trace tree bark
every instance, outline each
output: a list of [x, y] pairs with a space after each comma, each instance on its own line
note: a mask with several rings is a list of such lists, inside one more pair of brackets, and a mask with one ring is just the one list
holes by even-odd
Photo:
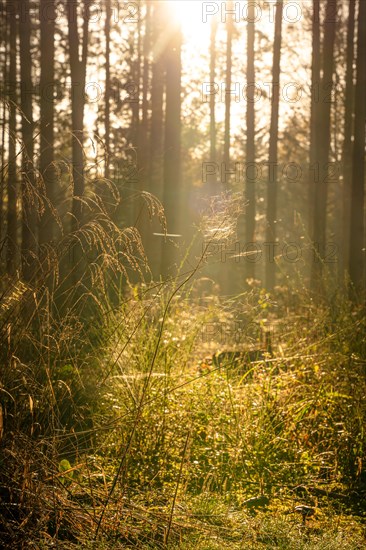
[[[178, 28], [173, 30], [164, 55], [166, 71], [166, 107], [165, 130], [164, 161], [164, 190], [163, 201], [169, 234], [178, 234], [180, 228], [179, 209], [179, 202], [181, 194], [181, 80], [181, 49], [182, 39], [181, 32]], [[177, 259], [177, 237], [168, 237], [167, 241], [163, 242], [162, 259], [162, 274], [165, 278], [172, 273], [173, 266]]]
[[[3, 263], [2, 258], [4, 250], [3, 245], [5, 238], [4, 232], [5, 228], [4, 211], [4, 202], [5, 180], [6, 168], [5, 164], [6, 152], [6, 135], [8, 112], [8, 107], [5, 101], [3, 99], [1, 107], [1, 170], [0, 193], [0, 243], [1, 247], [0, 254], [0, 274], [3, 270]], [[1, 10], [0, 18], [1, 40], [0, 44], [2, 56], [1, 57], [1, 73], [3, 78], [3, 82], [7, 82], [9, 48], [9, 30], [8, 19], [6, 15], [6, 10]]]
[[[254, 85], [255, 87], [255, 65], [254, 61], [255, 51], [255, 8], [254, 4], [248, 4], [248, 11], [247, 34], [247, 69], [246, 71], [247, 87], [246, 131], [246, 152], [245, 193], [245, 237], [246, 245], [254, 242], [255, 238], [256, 191], [255, 186], [255, 94]], [[255, 264], [250, 257], [244, 260], [246, 268], [246, 278], [255, 278]]]
[[80, 228], [82, 211], [80, 198], [83, 196], [85, 187], [84, 176], [84, 164], [83, 141], [85, 96], [84, 96], [86, 73], [86, 66], [88, 35], [88, 22], [89, 16], [88, 12], [89, 4], [88, 0], [83, 2], [84, 10], [83, 37], [82, 42], [82, 55], [80, 60], [79, 51], [79, 38], [77, 10], [77, 3], [73, 0], [68, 0], [67, 4], [69, 47], [71, 77], [72, 95], [72, 170], [74, 195], [72, 209], [72, 232]]
[[337, 5], [337, 0], [327, 0], [326, 11], [324, 25], [323, 52], [322, 56], [323, 74], [321, 82], [319, 98], [319, 130], [317, 146], [318, 153], [314, 167], [315, 173], [315, 186], [313, 236], [314, 257], [312, 264], [311, 287], [314, 291], [322, 294], [324, 290], [324, 282], [322, 278], [326, 247], [327, 198], [328, 194], [328, 177], [330, 148], [331, 100], [333, 95], [334, 51]]
[[37, 251], [37, 214], [36, 181], [34, 167], [34, 149], [33, 132], [34, 128], [33, 115], [33, 104], [32, 100], [33, 90], [31, 70], [32, 68], [30, 4], [29, 0], [19, 0], [19, 31], [20, 63], [21, 95], [21, 109], [23, 150], [22, 161], [22, 243], [21, 247], [22, 265], [22, 273], [25, 280], [30, 283], [35, 277]]
[[16, 159], [16, 147], [15, 143], [16, 135], [16, 104], [17, 100], [16, 93], [16, 64], [17, 46], [16, 42], [17, 38], [16, 6], [14, 0], [7, 0], [9, 36], [9, 63], [8, 80], [9, 92], [8, 96], [9, 102], [9, 129], [8, 152], [8, 170], [7, 193], [8, 204], [7, 207], [7, 254], [6, 258], [7, 268], [7, 273], [11, 276], [15, 275], [17, 263], [17, 208]]
[[[142, 67], [141, 74], [141, 103], [139, 100], [139, 111], [138, 152], [139, 193], [148, 190], [149, 149], [148, 145], [149, 141], [148, 92], [150, 80], [149, 75], [150, 62], [149, 58], [151, 37], [150, 32], [151, 6], [147, 2], [144, 21], [143, 32], [143, 38], [140, 45], [143, 51], [139, 54], [140, 66]], [[141, 195], [135, 200], [138, 207], [138, 222], [137, 227], [141, 235], [145, 249], [150, 246], [151, 236], [149, 232], [149, 213], [144, 196]]]
[[[224, 134], [224, 152], [223, 159], [225, 170], [229, 170], [230, 158], [230, 146], [231, 114], [231, 95], [232, 73], [232, 47], [233, 25], [232, 17], [229, 13], [226, 24], [227, 39], [226, 44], [226, 70], [225, 93], [225, 111]], [[225, 175], [225, 179], [224, 183], [225, 189], [229, 188], [228, 182]], [[229, 8], [231, 12], [233, 9], [233, 2], [229, 2]]]
[[161, 168], [163, 163], [163, 133], [164, 115], [163, 108], [164, 80], [165, 70], [163, 56], [163, 46], [160, 38], [163, 31], [162, 3], [158, 1], [153, 3], [153, 16], [154, 20], [153, 39], [153, 52], [152, 75], [151, 98], [151, 123], [150, 146], [150, 161], [149, 165], [150, 183], [149, 187], [152, 193], [162, 199], [162, 172]]
[[267, 290], [273, 290], [276, 280], [276, 265], [274, 257], [276, 252], [276, 228], [277, 206], [277, 184], [278, 186], [277, 176], [278, 138], [279, 96], [280, 92], [280, 69], [282, 30], [283, 1], [279, 0], [276, 6], [275, 31], [273, 57], [272, 80], [272, 101], [269, 146], [268, 176], [267, 185], [267, 228], [266, 232], [267, 254], [266, 260], [265, 283]]
[[107, 180], [110, 176], [110, 91], [111, 87], [110, 68], [110, 47], [111, 13], [111, 0], [106, 0], [105, 29], [105, 40], [106, 44], [105, 59], [105, 116], [104, 120], [105, 140], [105, 164], [104, 175]]
[[320, 60], [321, 56], [320, 47], [320, 0], [313, 0], [312, 27], [312, 50], [311, 81], [311, 101], [310, 124], [309, 177], [308, 202], [309, 207], [308, 218], [308, 235], [313, 238], [315, 199], [315, 181], [314, 174], [317, 173], [314, 169], [318, 156], [318, 139], [320, 118], [319, 109], [319, 95], [321, 72], [321, 65]]
[[131, 100], [132, 117], [131, 118], [131, 137], [132, 147], [135, 148], [137, 161], [137, 165], [139, 165], [139, 156], [140, 148], [139, 144], [140, 132], [140, 101], [141, 69], [141, 19], [139, 15], [137, 23], [137, 33], [132, 33], [132, 49], [131, 53], [137, 56], [132, 63], [131, 72], [134, 93], [134, 97]]
[[40, 172], [44, 180], [46, 202], [45, 207], [45, 211], [41, 219], [39, 236], [40, 244], [53, 241], [55, 227], [52, 209], [55, 205], [56, 187], [56, 176], [54, 164], [54, 63], [55, 47], [54, 43], [55, 21], [56, 14], [54, 0], [40, 0], [41, 60], [40, 93]]
[[344, 123], [344, 137], [342, 154], [343, 196], [342, 227], [343, 231], [341, 262], [341, 274], [344, 275], [344, 271], [348, 270], [349, 262], [350, 215], [351, 194], [352, 180], [352, 148], [353, 126], [354, 96], [354, 84], [353, 80], [354, 74], [353, 66], [354, 58], [355, 9], [356, 4], [356, 0], [349, 0], [349, 8], [347, 38], [346, 71], [345, 106]]
[[142, 106], [141, 129], [141, 148], [143, 155], [144, 180], [146, 186], [146, 168], [149, 164], [149, 158], [147, 145], [149, 133], [149, 127], [148, 109], [149, 105], [148, 96], [148, 91], [150, 83], [149, 75], [150, 67], [149, 57], [151, 46], [151, 31], [150, 27], [151, 19], [151, 4], [147, 2], [146, 9], [145, 24], [143, 46], [143, 63], [142, 86]]
[[[163, 102], [165, 69], [163, 55], [163, 44], [161, 38], [163, 35], [163, 14], [164, 6], [161, 2], [157, 1], [152, 4], [153, 10], [152, 16], [154, 21], [152, 32], [152, 58], [151, 109], [151, 119], [149, 153], [149, 188], [150, 192], [161, 200], [163, 196], [163, 162], [164, 120]], [[158, 277], [161, 272], [161, 257], [162, 251], [160, 237], [152, 235], [151, 244], [148, 252], [150, 267], [154, 277]], [[153, 220], [151, 231], [155, 228], [157, 233], [161, 232], [161, 228]]]
[[365, 174], [365, 149], [366, 91], [366, 2], [361, 0], [359, 4], [357, 50], [356, 78], [355, 101], [355, 122], [353, 156], [351, 211], [350, 240], [350, 277], [353, 287], [351, 294], [364, 290], [365, 286], [364, 267], [364, 196]]
[[[215, 114], [216, 102], [214, 90], [211, 88], [210, 101], [209, 105], [210, 113], [210, 161], [215, 164], [217, 159], [216, 130], [216, 118]], [[214, 16], [211, 23], [210, 42], [210, 79], [211, 87], [214, 86], [216, 77], [216, 43], [217, 25], [217, 21]], [[211, 188], [213, 187], [215, 190], [216, 177], [217, 176], [213, 175]]]

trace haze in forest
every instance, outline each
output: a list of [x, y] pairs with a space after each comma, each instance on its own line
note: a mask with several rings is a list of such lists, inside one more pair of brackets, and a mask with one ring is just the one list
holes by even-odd
[[354, 550], [365, 547], [366, 458], [365, 221], [366, 0], [213, 0], [102, 0], [0, 0], [1, 139], [0, 234], [0, 548], [47, 547], [213, 549], [265, 548]]

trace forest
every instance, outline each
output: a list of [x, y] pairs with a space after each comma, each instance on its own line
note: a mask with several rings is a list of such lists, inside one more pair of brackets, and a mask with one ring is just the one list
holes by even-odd
[[244, 550], [360, 550], [366, 547], [366, 222], [365, 209], [366, 79], [366, 0], [95, 0], [0, 0], [0, 136], [1, 172], [0, 199], [0, 548]]

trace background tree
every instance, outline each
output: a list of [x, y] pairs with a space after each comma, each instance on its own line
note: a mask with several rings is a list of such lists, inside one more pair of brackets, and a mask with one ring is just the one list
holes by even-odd
[[[165, 45], [164, 36], [164, 7], [161, 2], [155, 1], [152, 6], [153, 11], [152, 18], [154, 22], [152, 30], [152, 53], [151, 98], [150, 141], [148, 145], [149, 149], [149, 162], [147, 183], [149, 191], [161, 200], [163, 196], [163, 187], [162, 183], [163, 177], [164, 133], [164, 102], [165, 76], [164, 53]], [[152, 235], [150, 244], [150, 248], [147, 252], [154, 277], [159, 277], [161, 270], [161, 256], [162, 252], [160, 238], [156, 236]], [[162, 232], [159, 226], [154, 219], [151, 224], [150, 235], [154, 232]]]
[[20, 92], [23, 148], [22, 153], [22, 236], [21, 252], [22, 258], [22, 271], [24, 279], [29, 282], [33, 280], [36, 272], [38, 248], [37, 221], [37, 208], [38, 204], [34, 160], [34, 127], [32, 90], [33, 92], [32, 71], [31, 36], [31, 12], [29, 0], [23, 0], [18, 3], [19, 9], [18, 13], [19, 19], [19, 43], [21, 88]]
[[[166, 99], [165, 122], [164, 163], [164, 186], [163, 201], [169, 234], [178, 235], [180, 230], [180, 220], [176, 206], [180, 199], [181, 193], [181, 75], [181, 32], [179, 28], [172, 27], [164, 55], [166, 71]], [[176, 257], [175, 242], [168, 241], [163, 243], [162, 260], [162, 277], [167, 277]], [[178, 237], [171, 237], [172, 240]]]
[[[211, 88], [209, 108], [210, 110], [210, 162], [216, 163], [217, 157], [216, 152], [217, 154], [216, 121], [216, 99], [214, 91], [216, 80], [216, 46], [217, 22], [216, 17], [213, 17], [211, 22], [210, 37], [210, 83]], [[216, 177], [214, 174], [209, 182], [213, 195], [216, 191]]]
[[313, 236], [314, 210], [315, 192], [314, 167], [317, 161], [318, 147], [318, 139], [319, 129], [318, 127], [320, 119], [319, 114], [319, 107], [320, 103], [319, 98], [320, 74], [320, 61], [321, 57], [320, 44], [320, 5], [319, 0], [313, 0], [312, 13], [312, 49], [311, 72], [311, 90], [310, 123], [310, 137], [309, 160], [310, 164], [309, 169], [309, 183], [308, 206], [309, 211], [308, 224], [309, 235]]
[[148, 147], [149, 127], [149, 102], [148, 93], [151, 86], [150, 75], [150, 62], [151, 40], [151, 4], [147, 2], [145, 10], [143, 45], [142, 76], [142, 85], [140, 107], [141, 112], [140, 135], [140, 160], [144, 182], [147, 182], [147, 168], [149, 165], [149, 151]]
[[55, 206], [56, 188], [56, 176], [54, 162], [54, 83], [55, 79], [54, 70], [54, 63], [55, 47], [54, 43], [55, 23], [56, 14], [54, 1], [46, 0], [41, 0], [40, 5], [40, 43], [41, 47], [40, 56], [40, 174], [43, 179], [44, 184], [45, 202], [45, 212], [40, 221], [39, 240], [40, 244], [46, 243], [53, 240], [55, 228], [54, 225], [54, 215], [51, 209]]
[[322, 65], [322, 78], [320, 83], [319, 104], [319, 138], [317, 144], [317, 154], [314, 168], [315, 182], [315, 200], [313, 230], [314, 260], [312, 264], [311, 284], [314, 291], [322, 291], [322, 282], [323, 265], [325, 258], [326, 248], [327, 205], [330, 151], [331, 108], [334, 91], [333, 75], [334, 71], [334, 49], [337, 7], [337, 0], [327, 0], [323, 36]]
[[[246, 127], [246, 147], [245, 162], [246, 166], [245, 177], [245, 198], [246, 202], [245, 213], [245, 239], [246, 243], [252, 243], [255, 239], [256, 190], [255, 189], [255, 110], [255, 8], [254, 4], [248, 4], [247, 39], [247, 65], [246, 74], [247, 88]], [[247, 278], [254, 278], [255, 274], [255, 262], [249, 257], [246, 261], [246, 274]]]
[[7, 0], [7, 14], [9, 34], [9, 59], [8, 82], [8, 96], [9, 106], [8, 133], [9, 137], [8, 142], [8, 159], [7, 182], [7, 220], [6, 251], [6, 261], [7, 273], [11, 276], [15, 275], [17, 263], [17, 187], [16, 179], [17, 177], [16, 156], [16, 148], [15, 144], [16, 138], [16, 107], [17, 103], [16, 90], [17, 66], [16, 62], [17, 52], [17, 32], [16, 9], [15, 0]]
[[[84, 193], [85, 184], [84, 177], [84, 163], [83, 142], [84, 120], [85, 94], [86, 68], [87, 59], [88, 41], [89, 1], [85, 0], [83, 3], [83, 29], [81, 42], [79, 34], [77, 4], [74, 0], [67, 0], [67, 7], [69, 48], [71, 78], [72, 100], [71, 104], [72, 114], [72, 170], [74, 194], [72, 212], [72, 229], [75, 230], [79, 228], [81, 223], [81, 199]], [[81, 57], [79, 52], [80, 46], [80, 42], [82, 46], [81, 51]]]
[[356, 0], [349, 0], [349, 5], [347, 35], [346, 72], [345, 102], [344, 125], [344, 137], [342, 155], [342, 160], [343, 198], [342, 221], [342, 238], [341, 271], [342, 277], [349, 264], [349, 248], [350, 226], [350, 210], [351, 196], [352, 174], [352, 147], [353, 125], [354, 99], [354, 72], [353, 65], [354, 61], [355, 29], [355, 16]]
[[[226, 16], [226, 67], [225, 90], [225, 116], [224, 139], [223, 161], [225, 170], [229, 170], [230, 158], [230, 141], [231, 119], [231, 102], [232, 98], [231, 94], [232, 76], [232, 56], [233, 24], [233, 16], [231, 13]], [[233, 12], [233, 2], [231, 1], [228, 5], [228, 12]], [[226, 190], [228, 187], [226, 179], [227, 177], [225, 174], [225, 180], [224, 182]]]
[[271, 108], [271, 114], [269, 144], [268, 172], [267, 191], [267, 220], [266, 241], [268, 248], [268, 254], [266, 258], [266, 264], [265, 285], [268, 290], [273, 290], [276, 279], [276, 263], [273, 256], [276, 254], [275, 245], [276, 241], [277, 191], [277, 187], [278, 183], [277, 179], [278, 149], [278, 129], [279, 109], [280, 87], [280, 66], [282, 35], [283, 1], [279, 0], [276, 5], [275, 30], [273, 53]]
[[[0, 119], [1, 123], [1, 142], [0, 159], [1, 165], [0, 188], [0, 242], [4, 242], [5, 235], [4, 204], [6, 180], [5, 162], [6, 154], [6, 129], [7, 125], [8, 111], [5, 99], [5, 92], [4, 95], [4, 101], [2, 102]], [[0, 69], [2, 73], [3, 82], [7, 82], [9, 50], [9, 42], [8, 35], [9, 31], [8, 18], [5, 10], [3, 9], [0, 15], [0, 31], [1, 35], [0, 44], [0, 50], [2, 54], [0, 57]]]
[[365, 287], [364, 264], [365, 253], [364, 248], [364, 196], [365, 174], [365, 134], [366, 104], [365, 100], [366, 94], [366, 2], [361, 0], [359, 4], [358, 23], [357, 52], [356, 77], [355, 104], [355, 123], [353, 153], [352, 185], [351, 206], [350, 247], [350, 268], [349, 266], [350, 277], [356, 291], [363, 291]]
[[111, 85], [110, 62], [110, 44], [111, 22], [111, 0], [106, 0], [105, 25], [104, 31], [105, 33], [105, 42], [106, 46], [105, 51], [105, 109], [104, 118], [105, 146], [105, 162], [104, 177], [109, 180], [110, 174], [110, 157], [111, 153], [110, 146], [110, 101]]

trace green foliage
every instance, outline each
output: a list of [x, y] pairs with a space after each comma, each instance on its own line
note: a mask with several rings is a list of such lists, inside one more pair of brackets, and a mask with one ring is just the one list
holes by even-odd
[[61, 482], [64, 484], [68, 484], [70, 483], [74, 476], [74, 471], [70, 468], [72, 468], [70, 462], [66, 459], [62, 459], [59, 463], [58, 467], [60, 474], [64, 474], [60, 476]]
[[[41, 547], [42, 534], [87, 546], [107, 502], [101, 525], [99, 547], [116, 548], [131, 544], [139, 548], [158, 548], [163, 542], [171, 513], [172, 517], [169, 548], [330, 548], [359, 548], [363, 536], [361, 522], [354, 517], [365, 513], [355, 494], [362, 494], [365, 481], [365, 348], [363, 339], [365, 320], [362, 310], [342, 302], [316, 306], [305, 297], [294, 310], [258, 289], [229, 302], [212, 301], [209, 308], [193, 300], [191, 292], [174, 296], [162, 326], [169, 293], [134, 285], [122, 306], [108, 313], [103, 322], [89, 326], [72, 316], [61, 319], [49, 317], [48, 326], [43, 323], [48, 309], [37, 308], [38, 318], [25, 338], [18, 341], [12, 369], [4, 376], [5, 449], [17, 448], [17, 461], [9, 451], [2, 462], [2, 486], [7, 487], [10, 479], [21, 495], [23, 521], [30, 510], [38, 510], [28, 528]], [[227, 332], [239, 317], [252, 326], [271, 328], [273, 354], [263, 354], [250, 365], [251, 376], [245, 376], [248, 365], [232, 368], [208, 364], [204, 372], [200, 366], [206, 355], [220, 350], [261, 348], [257, 332], [245, 334], [238, 344], [235, 334], [228, 336], [226, 343], [207, 340], [206, 323], [223, 323]], [[303, 527], [301, 519], [290, 513], [299, 503], [314, 506], [318, 513]], [[266, 511], [250, 510], [243, 503], [262, 494], [270, 500]], [[289, 317], [276, 315], [285, 308]]]

